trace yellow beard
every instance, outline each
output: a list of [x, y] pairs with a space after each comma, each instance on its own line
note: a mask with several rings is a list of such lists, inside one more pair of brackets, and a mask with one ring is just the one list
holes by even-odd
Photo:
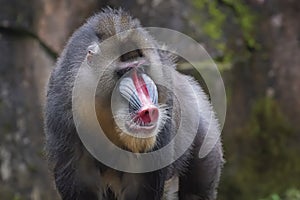
[[156, 137], [155, 135], [151, 137], [145, 138], [140, 138], [132, 136], [123, 132], [118, 128], [115, 128], [118, 130], [120, 143], [125, 147], [135, 153], [139, 153], [146, 152], [152, 149], [154, 146], [156, 142]]

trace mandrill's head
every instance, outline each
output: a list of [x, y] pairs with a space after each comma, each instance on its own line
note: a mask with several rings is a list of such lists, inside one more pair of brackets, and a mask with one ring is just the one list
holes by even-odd
[[162, 85], [170, 84], [173, 71], [173, 62], [158, 50], [158, 45], [145, 30], [141, 28], [138, 21], [130, 18], [125, 12], [120, 11], [117, 18], [104, 13], [105, 17], [92, 18], [89, 23], [94, 25], [96, 34], [100, 39], [90, 45], [87, 50], [87, 63], [98, 72], [96, 76], [100, 76], [95, 98], [98, 121], [107, 137], [115, 144], [122, 148], [135, 152], [144, 152], [153, 150], [158, 145], [160, 134], [170, 116], [171, 105], [169, 92]]

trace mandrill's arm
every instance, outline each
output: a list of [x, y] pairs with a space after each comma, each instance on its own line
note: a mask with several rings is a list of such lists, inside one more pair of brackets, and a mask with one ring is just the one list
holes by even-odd
[[179, 200], [215, 200], [217, 192], [216, 191], [221, 172], [221, 169], [223, 164], [223, 160], [221, 151], [220, 146], [221, 146], [219, 141], [213, 149], [206, 157], [202, 158], [198, 157], [199, 148], [195, 148], [193, 151], [193, 156], [191, 160], [188, 168], [185, 175], [181, 176], [179, 180], [180, 184], [179, 185]]

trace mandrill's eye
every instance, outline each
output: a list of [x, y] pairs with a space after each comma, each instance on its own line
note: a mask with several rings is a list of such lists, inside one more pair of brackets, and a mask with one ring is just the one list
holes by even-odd
[[146, 66], [148, 66], [151, 64], [144, 58], [139, 58], [141, 59], [136, 59], [125, 62], [120, 62], [119, 65], [116, 70], [116, 73], [119, 78], [121, 78], [124, 74], [133, 69], [140, 69]]
[[128, 67], [121, 68], [116, 71], [117, 76], [120, 78], [126, 73], [132, 69], [132, 67], [130, 66], [126, 66]]
[[137, 49], [126, 53], [122, 55], [121, 55], [120, 59], [121, 63], [122, 66], [119, 67], [116, 72], [118, 77], [120, 78], [122, 76], [127, 72], [131, 70], [131, 69], [136, 67], [140, 65], [141, 63], [141, 61], [140, 61], [144, 56], [141, 49]]
[[143, 54], [141, 49], [137, 49], [126, 53], [122, 55], [121, 54], [120, 60], [121, 62], [125, 62], [136, 59], [140, 57], [143, 57]]

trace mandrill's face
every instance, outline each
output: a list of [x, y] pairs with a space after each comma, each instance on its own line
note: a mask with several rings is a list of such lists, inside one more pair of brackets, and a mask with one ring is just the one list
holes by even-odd
[[[98, 120], [106, 135], [118, 145], [134, 152], [144, 152], [153, 149], [156, 143], [156, 139], [168, 118], [167, 113], [168, 109], [162, 93], [159, 89], [159, 84], [156, 84], [156, 80], [161, 80], [157, 73], [161, 74], [162, 70], [152, 61], [156, 59], [151, 58], [151, 51], [145, 52], [144, 54], [142, 50], [135, 50], [121, 56], [121, 57], [114, 61], [102, 71], [104, 78], [100, 78], [98, 85], [96, 101], [100, 102], [100, 107], [96, 108], [99, 111]], [[105, 129], [109, 123], [114, 125], [114, 131], [110, 128]], [[107, 110], [108, 114], [104, 114], [103, 110]], [[150, 57], [145, 55], [149, 55], [150, 52]], [[113, 120], [111, 122], [109, 118]]]
[[[159, 104], [158, 99], [158, 92], [156, 84], [154, 82], [146, 72], [145, 68], [150, 67], [145, 60], [140, 60], [138, 61], [132, 61], [132, 63], [126, 64], [126, 72], [120, 79], [117, 85], [117, 89], [113, 96], [113, 101], [116, 101], [116, 109], [113, 110], [114, 118], [118, 126], [123, 132], [128, 134], [134, 137], [141, 138], [149, 138], [154, 136], [158, 134], [164, 123], [166, 119], [166, 106], [163, 104]], [[124, 70], [124, 66], [120, 66], [120, 70]]]

